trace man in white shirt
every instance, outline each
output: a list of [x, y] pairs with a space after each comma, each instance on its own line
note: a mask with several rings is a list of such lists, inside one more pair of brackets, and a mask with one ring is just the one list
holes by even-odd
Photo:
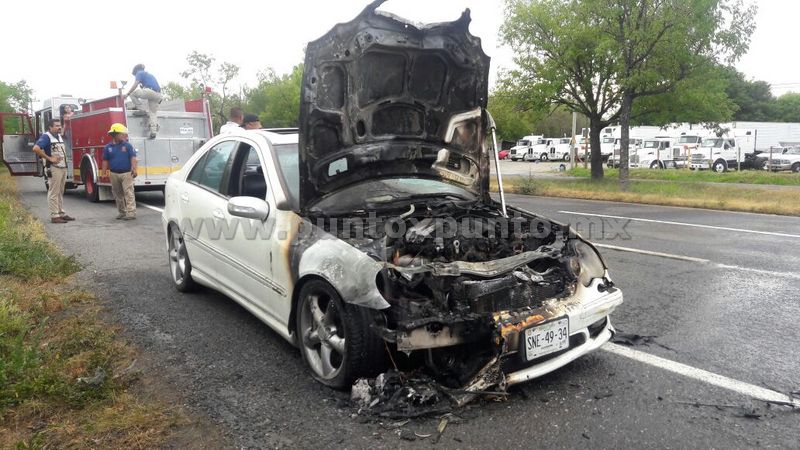
[[235, 107], [230, 109], [230, 116], [228, 122], [221, 126], [220, 130], [220, 134], [227, 133], [235, 130], [240, 129], [243, 122], [243, 113], [242, 109], [238, 107]]

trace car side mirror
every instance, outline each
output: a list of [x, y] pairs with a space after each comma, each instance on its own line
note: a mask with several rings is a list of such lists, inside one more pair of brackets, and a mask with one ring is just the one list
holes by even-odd
[[268, 203], [261, 199], [253, 197], [247, 197], [241, 196], [231, 198], [228, 202], [227, 208], [230, 215], [240, 217], [263, 221], [267, 219], [270, 213], [270, 207]]

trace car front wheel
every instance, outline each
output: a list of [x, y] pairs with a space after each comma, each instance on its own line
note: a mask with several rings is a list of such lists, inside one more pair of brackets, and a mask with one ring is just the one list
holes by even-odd
[[382, 341], [370, 328], [370, 318], [367, 309], [352, 305], [344, 304], [336, 291], [327, 283], [321, 280], [313, 280], [303, 285], [300, 293], [296, 319], [296, 329], [298, 341], [304, 361], [311, 370], [313, 377], [323, 384], [338, 389], [348, 389], [356, 379], [375, 375], [385, 368], [385, 349]]
[[727, 163], [722, 160], [718, 160], [713, 164], [712, 168], [715, 172], [719, 173], [723, 173], [727, 171]]
[[794, 163], [791, 168], [791, 171], [794, 173], [800, 173], [800, 162], [796, 163]]

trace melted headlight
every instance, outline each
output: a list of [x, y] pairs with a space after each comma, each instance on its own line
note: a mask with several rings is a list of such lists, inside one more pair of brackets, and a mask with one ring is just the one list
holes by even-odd
[[573, 245], [576, 255], [570, 263], [572, 269], [578, 279], [584, 286], [588, 287], [591, 283], [593, 279], [603, 277], [605, 273], [605, 266], [600, 256], [595, 249], [584, 241], [576, 240]]

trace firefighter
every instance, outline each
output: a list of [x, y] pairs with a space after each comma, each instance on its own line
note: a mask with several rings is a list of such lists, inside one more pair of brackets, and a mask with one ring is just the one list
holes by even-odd
[[132, 70], [135, 80], [131, 88], [125, 97], [130, 97], [134, 105], [134, 109], [140, 110], [144, 110], [144, 101], [147, 101], [147, 108], [149, 127], [150, 132], [149, 138], [154, 139], [158, 130], [157, 113], [160, 104], [163, 98], [159, 83], [153, 75], [146, 71], [144, 64], [137, 64]]
[[48, 190], [47, 199], [52, 223], [62, 224], [75, 219], [67, 215], [63, 209], [63, 198], [67, 176], [66, 145], [61, 133], [62, 126], [59, 119], [50, 119], [47, 124], [49, 131], [41, 135], [34, 145], [33, 150], [45, 163], [45, 175], [48, 179]]
[[136, 216], [136, 205], [134, 191], [134, 179], [137, 175], [137, 165], [136, 150], [128, 141], [128, 130], [123, 124], [114, 123], [108, 132], [113, 140], [105, 146], [103, 153], [103, 172], [111, 179], [112, 191], [119, 213], [116, 219], [123, 220], [134, 220]]
[[221, 126], [220, 130], [220, 134], [227, 133], [235, 130], [240, 128], [243, 123], [243, 112], [241, 108], [237, 107], [233, 107], [230, 111], [230, 118], [228, 122]]

